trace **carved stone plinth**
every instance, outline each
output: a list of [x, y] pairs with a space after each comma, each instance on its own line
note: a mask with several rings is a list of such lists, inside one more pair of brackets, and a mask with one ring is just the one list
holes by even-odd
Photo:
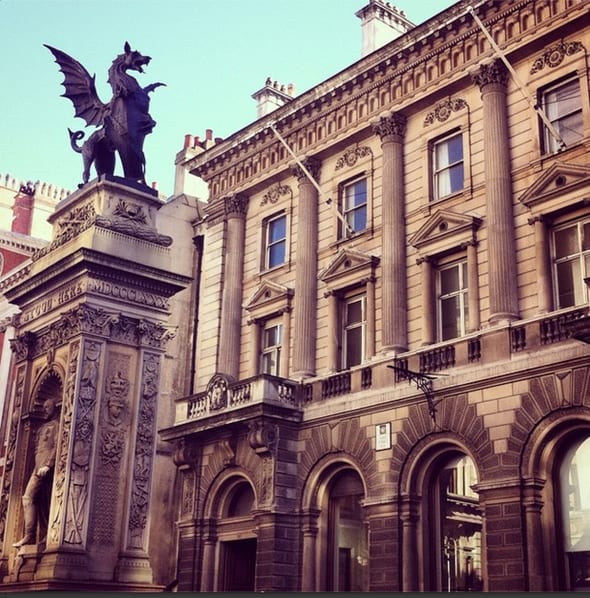
[[[50, 246], [35, 255], [31, 264], [3, 283], [2, 292], [20, 308], [13, 348], [14, 366], [7, 451], [0, 493], [0, 576], [13, 589], [72, 589], [72, 582], [107, 584], [110, 589], [153, 589], [149, 539], [151, 490], [154, 465], [161, 363], [168, 341], [175, 333], [167, 328], [170, 298], [188, 284], [189, 279], [171, 271], [169, 249], [172, 239], [158, 233], [156, 217], [161, 202], [151, 194], [114, 178], [103, 178], [89, 184], [62, 201], [51, 218], [55, 233]], [[31, 514], [30, 502], [22, 495], [34, 490], [36, 502], [48, 509], [37, 508], [36, 538], [44, 538], [44, 544], [13, 545], [29, 533]], [[54, 451], [46, 471], [40, 469], [40, 439], [43, 435], [45, 452]], [[47, 497], [29, 481], [37, 474], [47, 485]], [[56, 405], [51, 415], [43, 409], [49, 399]], [[58, 430], [51, 439], [44, 430]]]

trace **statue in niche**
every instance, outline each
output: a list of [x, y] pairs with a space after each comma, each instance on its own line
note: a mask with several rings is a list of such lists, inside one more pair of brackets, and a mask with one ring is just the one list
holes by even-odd
[[37, 538], [38, 524], [40, 528], [46, 527], [49, 513], [49, 508], [51, 497], [51, 489], [55, 464], [59, 421], [56, 411], [56, 402], [51, 397], [43, 402], [44, 421], [39, 427], [36, 434], [35, 446], [34, 469], [26, 486], [22, 499], [25, 527], [24, 536], [12, 546], [19, 547], [28, 544], [34, 544]]
[[98, 176], [115, 174], [115, 151], [119, 155], [125, 178], [145, 185], [145, 160], [143, 145], [146, 135], [151, 133], [156, 123], [149, 114], [150, 92], [165, 84], [160, 82], [141, 87], [135, 78], [129, 75], [128, 71], [142, 72], [152, 59], [131, 48], [125, 41], [124, 52], [116, 57], [108, 72], [108, 80], [113, 92], [111, 100], [105, 104], [99, 99], [95, 85], [95, 75], [91, 76], [82, 64], [62, 51], [44, 44], [52, 53], [64, 76], [63, 85], [65, 89], [63, 96], [70, 99], [74, 106], [76, 116], [85, 120], [87, 126], [98, 127], [81, 146], [76, 143], [85, 136], [82, 130], [74, 132], [68, 129], [72, 148], [83, 156], [83, 185], [88, 182], [93, 163]]

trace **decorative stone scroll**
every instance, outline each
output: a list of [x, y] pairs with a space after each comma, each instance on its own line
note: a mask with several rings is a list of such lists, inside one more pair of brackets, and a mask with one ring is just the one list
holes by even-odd
[[291, 199], [293, 194], [290, 186], [278, 184], [272, 188], [264, 195], [260, 204], [261, 207], [268, 204], [274, 204], [278, 202], [281, 197], [285, 196], [289, 196], [289, 199]]
[[570, 56], [576, 53], [584, 50], [584, 46], [579, 41], [569, 42], [563, 42], [563, 41], [555, 45], [551, 46], [539, 57], [535, 60], [530, 70], [530, 74], [534, 74], [540, 71], [545, 67], [554, 68], [558, 66], [562, 63], [566, 56]]
[[456, 112], [467, 107], [467, 103], [464, 99], [458, 98], [453, 99], [449, 98], [435, 106], [434, 110], [427, 114], [423, 123], [425, 127], [433, 124], [436, 119], [440, 122], [445, 122], [450, 116], [452, 112]]
[[339, 170], [345, 167], [353, 167], [357, 162], [361, 158], [367, 157], [367, 156], [372, 158], [373, 154], [371, 148], [367, 146], [361, 146], [359, 147], [349, 148], [337, 161], [335, 168], [335, 170]]

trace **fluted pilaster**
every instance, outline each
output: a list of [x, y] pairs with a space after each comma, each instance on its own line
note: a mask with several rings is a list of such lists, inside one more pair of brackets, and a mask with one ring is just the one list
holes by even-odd
[[380, 118], [373, 128], [374, 133], [380, 135], [383, 155], [382, 196], [383, 207], [382, 262], [382, 352], [401, 352], [407, 350], [407, 298], [406, 275], [406, 245], [405, 222], [403, 156], [403, 139], [406, 128], [406, 117], [398, 113], [393, 113], [389, 116]]
[[551, 262], [550, 258], [548, 233], [546, 224], [541, 216], [529, 219], [529, 224], [534, 225], [535, 239], [535, 261], [537, 277], [537, 287], [539, 310], [541, 314], [550, 312], [553, 308], [551, 277]]
[[471, 77], [480, 88], [483, 105], [483, 124], [486, 198], [487, 208], [490, 305], [490, 322], [512, 321], [518, 318], [517, 271], [513, 214], [507, 107], [506, 100], [508, 73], [502, 62], [497, 60], [483, 66]]
[[[301, 167], [297, 165], [292, 168], [292, 173], [298, 178], [299, 188], [298, 219], [296, 253], [296, 271], [294, 313], [294, 327], [295, 331], [293, 349], [293, 375], [301, 377], [307, 377], [315, 374], [317, 289], [318, 208], [318, 192]], [[313, 177], [316, 182], [319, 178], [320, 163], [317, 159], [308, 158], [303, 161], [305, 167]]]
[[235, 195], [225, 199], [225, 210], [227, 221], [227, 229], [224, 260], [224, 273], [222, 299], [218, 365], [219, 371], [237, 379], [239, 372], [241, 315], [245, 234], [245, 219], [248, 202], [247, 196]]

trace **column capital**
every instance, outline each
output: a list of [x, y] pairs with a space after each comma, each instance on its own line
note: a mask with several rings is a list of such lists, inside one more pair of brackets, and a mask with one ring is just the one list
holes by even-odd
[[485, 87], [491, 84], [497, 84], [506, 87], [509, 78], [509, 74], [507, 69], [500, 59], [494, 59], [493, 61], [480, 65], [479, 69], [471, 73], [472, 82], [478, 86], [483, 93]]
[[380, 117], [379, 121], [373, 124], [372, 128], [374, 133], [380, 136], [382, 142], [392, 138], [396, 138], [401, 139], [405, 134], [406, 130], [407, 118], [402, 113], [396, 112], [392, 112], [388, 116]]
[[248, 197], [242, 194], [234, 194], [229, 196], [228, 196], [223, 199], [225, 212], [228, 217], [240, 217], [242, 218], [246, 216], [248, 204]]
[[[321, 167], [321, 160], [317, 158], [313, 157], [304, 157], [301, 161], [304, 166], [314, 179], [319, 182], [320, 173]], [[293, 164], [290, 169], [292, 174], [298, 179], [300, 183], [307, 179], [307, 175], [304, 171], [299, 164]]]

